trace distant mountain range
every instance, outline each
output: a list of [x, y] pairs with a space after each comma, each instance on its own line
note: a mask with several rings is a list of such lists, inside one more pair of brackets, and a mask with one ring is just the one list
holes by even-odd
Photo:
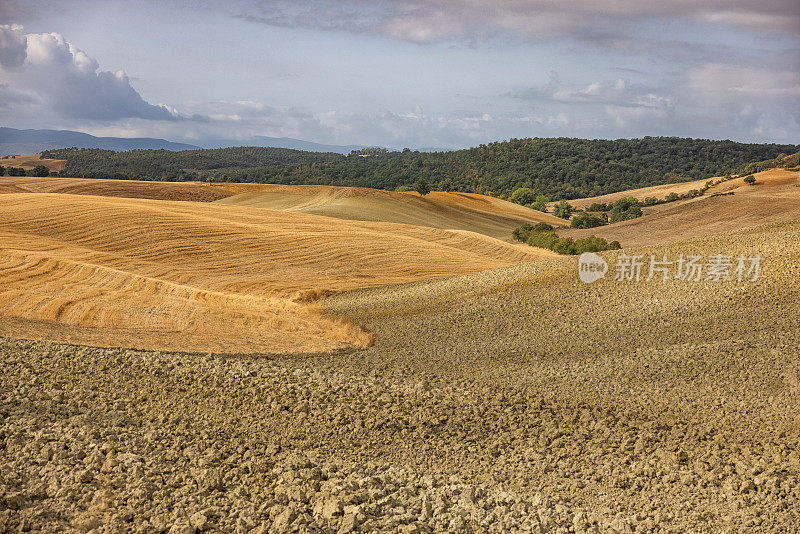
[[223, 148], [243, 146], [271, 147], [276, 148], [283, 148], [315, 152], [331, 152], [345, 154], [349, 153], [353, 150], [359, 150], [367, 147], [363, 145], [332, 145], [324, 144], [284, 137], [280, 138], [261, 136], [254, 136], [250, 138], [234, 140], [224, 139], [204, 141], [202, 144], [204, 148]]
[[4, 127], [0, 127], [0, 156], [23, 154], [34, 154], [44, 150], [70, 147], [87, 148], [97, 148], [118, 151], [122, 151], [138, 149], [162, 149], [174, 151], [196, 149], [201, 147], [192, 145], [151, 138], [133, 138], [99, 137], [80, 132], [64, 130], [22, 130]]
[[75, 147], [80, 148], [95, 148], [118, 151], [124, 151], [140, 149], [161, 149], [175, 151], [205, 148], [223, 148], [241, 146], [250, 146], [284, 148], [315, 152], [332, 152], [346, 154], [366, 147], [362, 145], [330, 145], [283, 137], [277, 138], [262, 136], [255, 136], [245, 139], [210, 139], [202, 141], [200, 146], [169, 141], [163, 139], [149, 138], [96, 137], [85, 133], [65, 130], [29, 129], [24, 130], [4, 127], [0, 127], [0, 156], [38, 153], [44, 150]]

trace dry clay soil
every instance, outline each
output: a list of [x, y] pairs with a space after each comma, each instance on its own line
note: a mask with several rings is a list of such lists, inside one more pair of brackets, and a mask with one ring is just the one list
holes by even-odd
[[[624, 250], [628, 254], [726, 253], [765, 256], [758, 282], [600, 281], [587, 287], [577, 280], [575, 258], [555, 258], [455, 277], [345, 292], [322, 301], [329, 313], [344, 314], [377, 336], [374, 347], [295, 355], [222, 355], [93, 348], [6, 339], [0, 341], [0, 530], [162, 532], [337, 532], [370, 531], [429, 532], [595, 532], [800, 531], [800, 393], [798, 348], [800, 344], [800, 222], [793, 221], [667, 245]], [[618, 252], [603, 253], [613, 267]]]

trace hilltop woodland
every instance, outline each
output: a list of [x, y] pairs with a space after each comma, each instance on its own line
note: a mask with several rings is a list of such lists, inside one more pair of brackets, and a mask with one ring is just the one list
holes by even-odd
[[787, 155], [798, 152], [800, 145], [754, 144], [679, 138], [646, 137], [632, 140], [590, 140], [563, 138], [512, 139], [468, 149], [446, 152], [388, 151], [371, 148], [366, 157], [275, 148], [245, 147], [186, 151], [144, 150], [118, 152], [96, 149], [62, 149], [45, 151], [41, 157], [67, 160], [63, 175], [79, 177], [179, 181], [248, 182], [290, 184], [313, 184], [369, 187], [383, 189], [411, 188], [422, 179], [433, 189], [483, 193], [508, 199], [519, 188], [528, 188], [534, 196], [524, 195], [530, 204], [542, 204], [545, 199], [569, 199], [600, 195], [630, 189], [742, 172], [746, 166], [753, 167], [745, 172], [756, 172], [754, 165], [774, 166]]

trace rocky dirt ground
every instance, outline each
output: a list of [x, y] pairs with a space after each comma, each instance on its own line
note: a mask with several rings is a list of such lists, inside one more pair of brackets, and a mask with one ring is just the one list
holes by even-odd
[[681, 244], [658, 252], [769, 252], [760, 281], [749, 284], [650, 282], [623, 286], [607, 280], [587, 287], [576, 281], [574, 259], [558, 259], [448, 279], [346, 293], [326, 300], [327, 309], [351, 316], [376, 334], [376, 346], [360, 350], [288, 356], [191, 354], [91, 348], [0, 338], [0, 531], [191, 532], [218, 530], [229, 532], [508, 532], [800, 532], [800, 321], [798, 292], [800, 223], [791, 223]]

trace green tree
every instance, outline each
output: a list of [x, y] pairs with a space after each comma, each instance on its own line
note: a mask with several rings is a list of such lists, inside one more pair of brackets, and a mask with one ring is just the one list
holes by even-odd
[[533, 202], [530, 207], [535, 210], [546, 213], [547, 209], [548, 198], [542, 194], [538, 194]]
[[38, 165], [34, 167], [33, 172], [33, 176], [38, 177], [45, 177], [49, 176], [49, 168], [43, 165]]
[[4, 176], [5, 174], [6, 169], [5, 166], [0, 165], [0, 176]]
[[425, 196], [431, 192], [430, 188], [428, 184], [424, 178], [420, 178], [416, 183], [413, 189], [422, 196]]
[[554, 207], [554, 212], [553, 212], [555, 216], [564, 219], [569, 219], [573, 211], [573, 207], [565, 200], [560, 200]]
[[755, 184], [756, 180], [754, 176], [755, 175], [750, 174], [744, 178], [744, 182], [751, 185]]
[[440, 182], [439, 184], [439, 188], [440, 190], [448, 192], [453, 190], [454, 188], [454, 184], [451, 178], [448, 177]]
[[537, 200], [537, 195], [535, 191], [530, 188], [526, 187], [522, 187], [514, 190], [509, 198], [510, 201], [521, 205], [527, 206], [532, 204]]

